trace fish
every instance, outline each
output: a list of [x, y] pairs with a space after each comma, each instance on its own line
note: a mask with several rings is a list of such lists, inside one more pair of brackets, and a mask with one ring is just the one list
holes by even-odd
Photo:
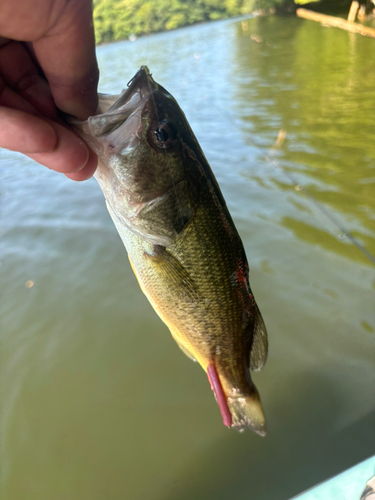
[[104, 195], [108, 210], [127, 251], [131, 266], [142, 290], [158, 315], [167, 326], [178, 345], [187, 356], [199, 363], [206, 373], [220, 409], [224, 425], [241, 431], [248, 427], [263, 437], [267, 431], [259, 394], [250, 376], [250, 370], [261, 370], [267, 358], [268, 344], [266, 328], [249, 283], [249, 269], [243, 245], [227, 207], [215, 177], [183, 112], [172, 95], [154, 80], [148, 68], [143, 65], [119, 96], [99, 95], [99, 106], [96, 114], [85, 121], [70, 120], [72, 125], [98, 156], [98, 165], [95, 176]]

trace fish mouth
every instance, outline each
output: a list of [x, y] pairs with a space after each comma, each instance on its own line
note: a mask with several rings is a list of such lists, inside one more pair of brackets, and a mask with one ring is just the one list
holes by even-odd
[[94, 137], [99, 138], [107, 137], [113, 143], [112, 131], [113, 132], [129, 120], [128, 126], [123, 127], [121, 132], [124, 139], [134, 132], [134, 117], [138, 115], [138, 121], [145, 105], [154, 91], [157, 90], [158, 85], [153, 79], [147, 66], [142, 66], [132, 79], [128, 83], [127, 89], [123, 91], [120, 95], [115, 97], [99, 94], [99, 107], [97, 113], [87, 120], [89, 131]]
[[96, 113], [85, 121], [80, 121], [71, 116], [66, 116], [67, 123], [68, 121], [86, 141], [96, 154], [104, 160], [107, 153], [123, 152], [125, 148], [131, 144], [133, 148], [140, 139], [141, 125], [141, 119], [143, 110], [154, 93], [158, 91], [160, 87], [154, 80], [147, 66], [142, 66], [128, 83], [126, 89], [121, 94], [113, 96], [114, 95], [99, 94], [99, 105]]
[[153, 91], [157, 89], [158, 85], [153, 79], [151, 74], [147, 66], [142, 66], [134, 76], [127, 84], [127, 89], [123, 90], [119, 96], [115, 96], [115, 101], [111, 95], [112, 101], [108, 99], [109, 108], [105, 103], [107, 96], [99, 93], [100, 99], [103, 103], [96, 114], [103, 113], [112, 113], [117, 112], [123, 109], [123, 107], [131, 109], [131, 103], [136, 104], [134, 97], [135, 95], [141, 100], [147, 99]]
[[134, 92], [139, 88], [148, 88], [149, 92], [158, 88], [158, 84], [153, 79], [149, 69], [147, 66], [141, 66], [141, 67], [132, 79], [128, 82], [127, 86], [128, 88], [124, 95], [124, 99], [127, 94], [131, 95]]

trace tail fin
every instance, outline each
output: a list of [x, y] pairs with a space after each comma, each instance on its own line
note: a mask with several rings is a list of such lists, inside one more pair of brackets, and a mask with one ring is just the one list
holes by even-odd
[[253, 384], [251, 394], [242, 395], [240, 394], [235, 397], [228, 397], [228, 404], [232, 417], [232, 427], [241, 432], [247, 427], [250, 428], [258, 434], [262, 436], [266, 436], [266, 429], [265, 418], [262, 409], [260, 398], [256, 388]]

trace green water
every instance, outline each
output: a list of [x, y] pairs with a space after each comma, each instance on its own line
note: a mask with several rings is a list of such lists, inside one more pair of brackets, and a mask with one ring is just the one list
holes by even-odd
[[[102, 92], [119, 93], [141, 64], [148, 64], [155, 78], [175, 96], [186, 113], [218, 179], [245, 246], [251, 270], [251, 284], [269, 330], [270, 352], [266, 367], [254, 377], [262, 398], [269, 434], [263, 439], [249, 431], [241, 434], [225, 428], [204, 372], [182, 354], [140, 291], [95, 180], [76, 184], [18, 155], [2, 150], [0, 158], [1, 202], [1, 459], [1, 487], [4, 500], [118, 500], [230, 499], [285, 500], [374, 453], [374, 408], [375, 266], [342, 232], [347, 229], [371, 254], [375, 254], [375, 144], [374, 137], [375, 85], [375, 41], [294, 18], [267, 17], [241, 21], [217, 22], [98, 48]], [[308, 191], [340, 225], [341, 229], [304, 195]], [[282, 146], [273, 147], [281, 128], [287, 132]]]

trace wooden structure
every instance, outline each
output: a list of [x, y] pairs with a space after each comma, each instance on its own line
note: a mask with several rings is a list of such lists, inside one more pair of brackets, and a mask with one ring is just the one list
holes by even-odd
[[359, 8], [360, 7], [358, 1], [354, 0], [352, 2], [347, 20], [340, 18], [319, 13], [303, 8], [298, 8], [296, 11], [296, 15], [302, 18], [319, 22], [325, 26], [335, 27], [343, 29], [350, 32], [360, 34], [364, 36], [375, 38], [375, 29], [363, 25], [355, 22]]
[[353, 0], [350, 8], [347, 20], [349, 22], [355, 22], [356, 17], [359, 9], [359, 2], [355, 0]]

